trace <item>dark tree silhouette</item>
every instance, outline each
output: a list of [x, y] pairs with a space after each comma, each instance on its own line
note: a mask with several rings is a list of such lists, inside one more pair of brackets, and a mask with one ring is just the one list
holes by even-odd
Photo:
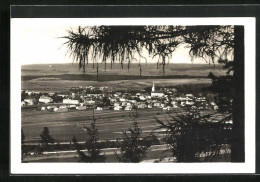
[[88, 138], [85, 144], [85, 146], [88, 152], [88, 155], [79, 150], [78, 151], [79, 156], [83, 162], [103, 162], [105, 161], [105, 157], [104, 155], [100, 155], [101, 150], [100, 152], [101, 147], [98, 142], [99, 137], [98, 135], [98, 131], [96, 127], [96, 122], [97, 118], [95, 118], [94, 113], [94, 108], [93, 111], [93, 116], [92, 121], [90, 125], [91, 126], [87, 126], [83, 127], [87, 130], [87, 136]]
[[23, 161], [24, 145], [25, 136], [22, 129], [21, 131], [21, 160]]
[[54, 141], [54, 137], [53, 139], [49, 134], [49, 130], [48, 127], [44, 127], [44, 129], [41, 135], [40, 136], [41, 138], [40, 143], [42, 143], [43, 147], [46, 149], [48, 149], [48, 144], [50, 143], [54, 143], [55, 139]]
[[142, 135], [142, 131], [141, 127], [139, 127], [138, 123], [138, 119], [140, 116], [140, 114], [137, 109], [134, 112], [130, 113], [130, 117], [133, 121], [132, 128], [129, 128], [128, 131], [130, 134], [127, 133], [127, 131], [123, 131], [123, 141], [119, 142], [120, 148], [120, 154], [122, 155], [118, 155], [115, 151], [115, 154], [117, 158], [120, 162], [130, 162], [134, 163], [141, 162], [146, 156], [148, 149], [152, 144], [152, 142], [156, 140], [156, 137], [151, 133], [147, 136], [140, 136]]
[[23, 132], [23, 130], [21, 130], [21, 144], [23, 145], [24, 144], [25, 136]]
[[227, 152], [228, 146], [227, 144], [230, 144], [230, 131], [231, 127], [229, 124], [225, 124], [226, 117], [216, 123], [212, 123], [209, 119], [212, 115], [201, 115], [199, 109], [190, 109], [185, 113], [174, 115], [170, 115], [171, 119], [164, 121], [156, 118], [156, 122], [159, 124], [158, 129], [165, 129], [165, 140], [169, 147], [169, 151], [171, 152], [172, 158], [176, 158], [177, 162], [193, 162], [206, 161], [211, 162], [221, 157], [220, 152], [222, 150]]
[[[98, 64], [98, 62], [106, 64], [109, 60], [111, 65], [117, 61], [121, 64], [123, 70], [123, 62], [128, 62], [128, 69], [131, 61], [135, 59], [140, 61], [143, 57], [144, 52], [148, 53], [151, 57], [157, 59], [157, 69], [161, 64], [163, 69], [163, 75], [165, 72], [165, 68], [167, 60], [171, 59], [171, 55], [180, 44], [184, 44], [190, 51], [191, 59], [198, 57], [204, 58], [206, 62], [215, 64], [216, 60], [226, 65], [229, 69], [228, 73], [233, 73], [231, 81], [233, 88], [233, 93], [232, 97], [233, 101], [232, 108], [232, 112], [234, 125], [231, 146], [232, 144], [232, 161], [237, 162], [244, 162], [244, 104], [244, 92], [243, 88], [244, 82], [244, 26], [93, 26], [91, 27], [78, 27], [77, 31], [73, 30], [68, 30], [68, 35], [63, 37], [67, 40], [64, 44], [68, 46], [68, 51], [75, 61], [79, 62], [79, 68], [83, 68], [84, 73], [86, 65], [90, 62]], [[142, 70], [140, 65], [140, 76]], [[227, 57], [231, 57], [228, 62]], [[97, 72], [98, 75], [98, 67]]]

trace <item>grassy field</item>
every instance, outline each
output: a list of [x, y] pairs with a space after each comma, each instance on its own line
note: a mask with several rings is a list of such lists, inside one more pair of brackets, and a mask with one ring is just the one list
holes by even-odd
[[[42, 111], [22, 111], [22, 127], [25, 137], [25, 144], [33, 144], [38, 145], [40, 139], [40, 135], [43, 131], [43, 127], [48, 127], [50, 131], [50, 135], [55, 138], [56, 142], [67, 143], [71, 141], [73, 136], [76, 136], [79, 142], [84, 142], [87, 138], [86, 132], [83, 127], [87, 125], [90, 126], [92, 115], [92, 110], [86, 110], [84, 111], [72, 111], [61, 113]], [[99, 139], [103, 141], [119, 139], [123, 137], [122, 131], [127, 130], [131, 127], [133, 121], [130, 119], [129, 115], [131, 111], [118, 111], [105, 110], [101, 111], [95, 111], [95, 117], [98, 118], [96, 125], [99, 132]], [[164, 135], [164, 131], [156, 129], [159, 124], [155, 121], [155, 117], [164, 121], [170, 118], [167, 112], [163, 111], [160, 109], [148, 109], [144, 110], [141, 110], [141, 115], [138, 121], [143, 132], [143, 136], [147, 136], [152, 130], [158, 138], [162, 138]], [[32, 156], [28, 155], [23, 158], [24, 162], [78, 162], [79, 160], [78, 155], [73, 151], [61, 151], [57, 153], [43, 154], [39, 154]], [[153, 162], [161, 157], [169, 157], [171, 153], [169, 152], [165, 152], [167, 148], [167, 144], [162, 144], [158, 145], [153, 145], [149, 150], [144, 162]], [[117, 148], [102, 149], [101, 155], [102, 154], [106, 155], [106, 162], [118, 162], [114, 154], [115, 151], [120, 152]], [[212, 120], [220, 120], [223, 116], [213, 111], [205, 111], [201, 114], [213, 114]], [[176, 109], [169, 114], [175, 114], [182, 111], [182, 109]], [[225, 159], [220, 159], [220, 161], [229, 161]]]
[[[50, 64], [24, 65], [21, 68], [22, 76], [37, 76], [41, 75], [43, 76], [50, 75], [83, 74], [82, 70], [79, 70], [77, 62], [72, 64]], [[216, 75], [221, 75], [225, 74], [227, 70], [220, 65], [216, 65], [215, 70], [213, 65], [203, 64], [167, 64], [165, 68], [165, 76], [181, 75], [196, 76], [206, 76], [210, 73], [208, 72], [212, 72]], [[139, 68], [138, 64], [131, 64], [128, 72], [127, 63], [122, 70], [121, 65], [114, 63], [112, 69], [110, 69], [110, 65], [107, 65], [106, 72], [102, 63], [99, 67], [99, 75], [132, 75], [139, 76]], [[142, 76], [163, 76], [163, 72], [161, 65], [157, 70], [157, 64], [141, 64], [142, 70]], [[92, 75], [96, 75], [96, 67], [93, 69], [92, 63], [86, 66], [86, 74]]]
[[[43, 130], [43, 127], [48, 127], [50, 131], [50, 135], [58, 141], [62, 142], [71, 141], [72, 137], [76, 136], [80, 142], [86, 140], [86, 132], [82, 126], [89, 125], [91, 122], [92, 114], [92, 110], [84, 110], [82, 111], [73, 111], [57, 113], [58, 112], [38, 111], [22, 111], [22, 127], [24, 134], [26, 137], [25, 142], [29, 143], [38, 142], [40, 138], [40, 135]], [[95, 111], [95, 117], [99, 119], [96, 121], [96, 125], [99, 131], [101, 140], [113, 140], [122, 137], [122, 131], [128, 129], [131, 125], [133, 121], [130, 119], [129, 115], [131, 111], [124, 111], [105, 110], [101, 111]], [[148, 133], [156, 128], [157, 124], [154, 117], [164, 120], [169, 117], [168, 113], [160, 109], [146, 109], [144, 110], [140, 110], [141, 114], [140, 118], [138, 120], [142, 129], [144, 134]], [[171, 114], [182, 111], [179, 107], [171, 112]], [[218, 119], [221, 115], [216, 114], [213, 119]], [[203, 111], [202, 113], [213, 113], [213, 111]]]
[[185, 78], [181, 79], [151, 79], [129, 80], [121, 80], [102, 82], [93, 81], [73, 80], [52, 80], [44, 81], [40, 80], [36, 81], [22, 81], [22, 88], [23, 90], [46, 91], [57, 91], [57, 92], [69, 90], [72, 87], [76, 87], [80, 86], [84, 87], [89, 86], [98, 86], [96, 87], [106, 86], [110, 88], [113, 87], [121, 88], [136, 89], [143, 89], [146, 87], [151, 87], [154, 81], [157, 87], [158, 86], [173, 86], [187, 84], [211, 84], [211, 80], [206, 78]]
[[129, 71], [125, 68], [123, 70], [119, 64], [114, 64], [112, 69], [108, 69], [104, 72], [104, 65], [100, 65], [99, 72], [99, 81], [96, 81], [96, 69], [94, 69], [89, 65], [88, 65], [85, 76], [79, 68], [77, 63], [72, 64], [54, 64], [50, 65], [46, 64], [38, 65], [25, 65], [21, 67], [22, 75], [22, 89], [26, 90], [45, 91], [62, 91], [70, 89], [71, 87], [86, 86], [99, 86], [118, 87], [141, 89], [151, 86], [154, 80], [157, 86], [172, 86], [186, 84], [210, 84], [211, 80], [207, 78], [208, 74], [212, 72], [216, 75], [225, 75], [226, 71], [221, 65], [217, 65], [215, 69], [212, 65], [204, 64], [168, 64], [165, 69], [165, 75], [164, 77], [161, 68], [157, 69], [156, 64], [142, 64], [142, 75], [140, 78], [138, 64], [131, 64], [131, 67]]

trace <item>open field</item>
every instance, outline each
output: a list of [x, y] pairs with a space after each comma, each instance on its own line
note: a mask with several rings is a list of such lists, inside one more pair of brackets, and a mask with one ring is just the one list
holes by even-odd
[[[57, 113], [58, 112], [38, 111], [22, 111], [22, 127], [25, 137], [26, 137], [25, 142], [28, 143], [38, 143], [43, 127], [48, 127], [50, 131], [50, 135], [58, 141], [61, 142], [67, 142], [71, 141], [72, 137], [75, 136], [77, 137], [78, 141], [82, 141], [86, 140], [86, 132], [82, 126], [90, 125], [93, 111], [91, 110], [85, 110], [83, 111], [73, 111]], [[104, 110], [102, 111], [95, 111], [95, 117], [99, 119], [96, 121], [96, 125], [99, 131], [100, 140], [114, 140], [118, 138], [122, 137], [122, 131], [128, 129], [131, 125], [133, 121], [130, 119], [129, 115], [131, 111], [124, 111]], [[152, 130], [156, 128], [157, 124], [154, 117], [164, 120], [170, 116], [167, 113], [161, 109], [146, 109], [144, 110], [140, 110], [141, 114], [140, 118], [138, 120], [139, 124], [142, 129], [144, 134], [148, 134]], [[177, 113], [183, 111], [179, 108], [172, 111], [171, 110], [171, 114]], [[210, 113], [214, 113], [214, 111], [205, 111], [201, 114]], [[214, 117], [215, 120], [218, 120], [219, 115], [217, 113]]]
[[121, 88], [136, 89], [143, 89], [146, 87], [151, 87], [153, 83], [153, 81], [155, 82], [156, 86], [162, 87], [167, 86], [173, 86], [187, 84], [209, 84], [211, 83], [211, 79], [203, 78], [190, 78], [186, 79], [185, 78], [181, 79], [155, 79], [157, 80], [151, 79], [129, 80], [121, 80], [102, 82], [93, 81], [71, 80], [51, 80], [45, 81], [41, 80], [37, 81], [22, 81], [22, 89], [24, 90], [45, 91], [57, 91], [57, 92], [69, 90], [72, 87], [76, 87], [83, 86], [81, 87], [91, 86], [102, 87], [106, 86], [110, 88], [113, 87]]
[[[51, 136], [56, 139], [56, 142], [60, 142], [60, 144], [69, 144], [73, 136], [76, 136], [78, 141], [83, 144], [87, 137], [86, 132], [82, 126], [88, 125], [89, 127], [92, 116], [92, 110], [86, 110], [84, 111], [73, 111], [61, 113], [38, 111], [22, 111], [22, 127], [24, 134], [26, 137], [24, 144], [37, 145], [40, 139], [40, 135], [43, 130], [43, 127], [47, 126], [49, 128]], [[100, 141], [105, 141], [110, 140], [114, 141], [123, 137], [122, 131], [130, 128], [133, 121], [130, 119], [129, 115], [131, 111], [118, 111], [105, 110], [101, 111], [95, 111], [95, 117], [99, 119], [95, 122], [99, 132]], [[144, 110], [140, 110], [141, 114], [140, 118], [138, 119], [139, 125], [142, 129], [144, 135], [148, 135], [152, 130], [158, 138], [162, 138], [164, 135], [162, 130], [155, 130], [158, 125], [155, 120], [155, 117], [165, 121], [169, 117], [168, 113], [159, 109], [148, 109]], [[61, 151], [45, 152], [45, 154], [27, 155], [23, 157], [23, 162], [78, 162], [79, 158], [74, 149], [69, 151]], [[151, 146], [144, 161], [142, 162], [154, 162], [162, 157], [166, 157], [164, 162], [166, 162], [171, 155], [170, 151], [166, 152], [167, 148], [167, 144], [160, 144]], [[118, 162], [114, 154], [115, 151], [119, 152], [119, 148], [107, 148], [101, 150], [101, 154], [106, 156], [106, 162]], [[205, 111], [201, 114], [213, 114], [212, 120], [220, 120], [222, 116], [214, 111]], [[229, 153], [224, 155], [222, 159], [215, 159], [218, 161], [229, 161]], [[179, 112], [183, 112], [182, 109], [176, 109], [169, 114], [174, 115]], [[82, 151], [86, 153], [86, 149]]]
[[165, 69], [165, 75], [164, 77], [161, 68], [157, 69], [156, 64], [142, 64], [142, 75], [140, 78], [138, 64], [131, 64], [131, 70], [124, 69], [122, 70], [119, 64], [114, 64], [113, 69], [109, 69], [105, 72], [103, 67], [100, 64], [99, 73], [99, 81], [96, 81], [96, 69], [94, 69], [89, 65], [86, 71], [86, 75], [84, 77], [82, 71], [78, 69], [78, 64], [74, 63], [75, 64], [52, 64], [51, 67], [47, 64], [39, 65], [23, 65], [21, 69], [22, 73], [22, 89], [26, 90], [45, 91], [64, 91], [70, 89], [71, 87], [86, 86], [95, 86], [120, 87], [137, 89], [141, 89], [151, 86], [154, 80], [157, 86], [173, 86], [185, 84], [210, 84], [211, 80], [207, 78], [208, 74], [212, 72], [216, 75], [226, 75], [226, 69], [223, 69], [221, 65], [217, 65], [215, 70], [212, 65], [204, 64], [168, 64]]
[[[43, 75], [41, 76], [52, 75], [75, 74], [82, 74], [83, 72], [81, 69], [80, 71], [77, 62], [72, 64], [44, 64], [26, 65], [22, 65], [21, 70], [22, 76], [36, 76]], [[167, 64], [165, 67], [165, 76], [179, 75], [198, 76], [206, 76], [210, 73], [208, 72], [212, 72], [216, 75], [224, 75], [228, 71], [221, 66], [223, 65], [216, 65], [215, 70], [213, 65], [203, 64]], [[126, 63], [123, 69], [122, 69], [120, 64], [115, 63], [111, 70], [109, 64], [107, 64], [107, 70], [104, 69], [104, 64], [99, 65], [99, 75], [132, 75], [139, 76], [139, 67], [137, 63], [132, 63], [128, 72], [127, 65]], [[141, 64], [142, 70], [142, 76], [163, 76], [162, 68], [161, 64], [157, 70], [157, 64], [149, 64]], [[96, 75], [96, 67], [93, 69], [92, 63], [86, 66], [86, 74], [92, 75]]]

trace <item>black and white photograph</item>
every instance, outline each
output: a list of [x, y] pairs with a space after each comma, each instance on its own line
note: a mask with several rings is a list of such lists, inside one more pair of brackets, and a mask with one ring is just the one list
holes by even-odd
[[255, 142], [254, 97], [254, 92], [255, 32], [255, 18], [249, 18], [73, 18], [11, 18], [11, 25], [11, 149], [11, 169], [20, 173], [32, 172], [39, 173], [52, 173], [54, 168], [58, 173], [68, 173], [70, 168], [75, 173], [155, 173], [201, 173], [228, 172], [247, 173], [254, 172]]

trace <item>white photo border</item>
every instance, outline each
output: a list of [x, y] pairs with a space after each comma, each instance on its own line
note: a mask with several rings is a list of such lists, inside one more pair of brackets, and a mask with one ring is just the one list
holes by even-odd
[[[10, 170], [11, 174], [175, 174], [220, 173], [255, 173], [255, 83], [255, 44], [256, 38], [255, 17], [237, 17], [233, 18], [227, 17], [207, 18], [202, 18], [11, 18], [11, 41], [10, 82], [11, 90], [10, 109], [10, 149], [11, 165]], [[79, 26], [110, 25], [243, 25], [245, 29], [245, 83], [245, 163], [220, 162], [216, 163], [136, 163], [138, 164], [130, 163], [21, 163], [21, 109], [20, 105], [21, 95], [21, 63], [17, 60], [11, 59], [16, 52], [12, 52], [12, 44], [15, 39], [13, 32], [19, 24], [23, 23], [25, 25], [33, 21], [39, 23], [46, 22], [57, 25]]]

